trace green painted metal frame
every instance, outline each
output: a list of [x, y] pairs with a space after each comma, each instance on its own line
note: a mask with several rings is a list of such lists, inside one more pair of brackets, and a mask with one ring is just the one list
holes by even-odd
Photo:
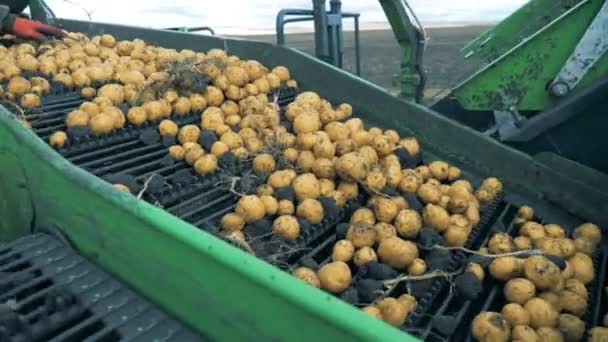
[[[491, 31], [486, 33], [465, 49], [466, 54], [474, 51], [473, 56], [496, 58], [491, 63], [454, 88], [450, 96], [456, 99], [466, 110], [499, 110], [540, 111], [553, 107], [559, 99], [551, 95], [546, 88], [559, 72], [603, 4], [605, 0], [558, 1], [546, 0], [536, 0], [529, 3]], [[608, 74], [608, 53], [596, 63], [573, 91], [572, 96]], [[572, 7], [564, 11], [560, 11], [554, 6], [572, 2]], [[523, 28], [525, 36], [521, 37], [517, 33]], [[541, 13], [546, 13], [547, 17], [542, 18]], [[506, 51], [514, 42], [519, 42]], [[479, 46], [487, 40], [483, 48]], [[550, 17], [554, 19], [547, 23]]]
[[586, 0], [530, 0], [493, 27], [483, 33], [463, 47], [461, 51], [465, 57], [478, 60], [490, 62], [496, 59], [508, 51], [527, 38], [531, 36], [560, 16], [570, 8], [575, 5]]
[[[250, 340], [305, 341], [313, 339], [347, 341], [414, 341], [411, 337], [318, 290], [306, 286], [285, 273], [196, 228], [161, 210], [120, 191], [90, 174], [70, 164], [5, 111], [0, 110], [0, 183], [3, 200], [0, 206], [0, 231], [4, 238], [26, 233], [32, 223], [58, 226], [83, 254], [197, 330], [219, 340]], [[67, 29], [92, 34], [108, 33], [122, 39], [141, 38], [151, 43], [172, 48], [202, 50], [221, 47], [243, 58], [257, 59], [267, 65], [287, 64], [304, 89], [313, 89], [333, 102], [350, 102], [356, 114], [371, 125], [394, 128], [403, 136], [412, 135], [417, 137], [426, 153], [438, 156], [478, 176], [493, 175], [504, 179], [506, 188], [515, 204], [523, 201], [536, 207], [540, 213], [573, 217], [568, 213], [608, 226], [608, 176], [551, 154], [532, 157], [516, 151], [421, 106], [398, 99], [379, 87], [295, 50], [263, 43], [158, 30], [67, 20], [56, 20]], [[9, 229], [22, 222], [22, 231]]]
[[400, 83], [400, 91], [399, 96], [405, 99], [419, 103], [422, 99], [425, 82], [424, 75], [421, 75], [416, 62], [418, 58], [422, 53], [417, 44], [418, 39], [416, 33], [418, 29], [414, 25], [404, 7], [402, 0], [380, 0], [381, 5], [398, 43], [400, 47], [400, 73], [399, 77]]

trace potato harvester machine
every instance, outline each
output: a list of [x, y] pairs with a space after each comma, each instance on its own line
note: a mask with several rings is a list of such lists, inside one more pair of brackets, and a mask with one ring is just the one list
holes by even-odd
[[[111, 275], [118, 286], [153, 303], [144, 313], [165, 311], [162, 321], [176, 334], [200, 333], [200, 339], [228, 341], [414, 341], [418, 338], [430, 341], [470, 341], [470, 322], [479, 311], [499, 308], [503, 300], [499, 285], [487, 279], [478, 300], [465, 300], [451, 289], [445, 278], [432, 279], [415, 289], [419, 304], [403, 326], [397, 329], [370, 317], [335, 296], [310, 287], [280, 269], [237, 248], [216, 236], [219, 218], [233, 209], [238, 197], [215, 186], [217, 179], [195, 175], [187, 166], [167, 158], [165, 141], [154, 135], [156, 125], [128, 126], [102, 137], [81, 136], [57, 151], [46, 144], [49, 133], [63, 128], [64, 116], [82, 102], [78, 91], [55, 84], [51, 93], [43, 97], [41, 107], [24, 114], [33, 129], [28, 129], [6, 108], [0, 108], [0, 242], [0, 274], [40, 271], [22, 283], [28, 285], [42, 274], [48, 281], [67, 288], [67, 301], [77, 304], [99, 323], [98, 329], [83, 330], [75, 340], [131, 340], [139, 336], [162, 339], [168, 335], [159, 330], [157, 335], [132, 335], [105, 322], [105, 316], [92, 308], [95, 303], [79, 297], [77, 288], [42, 269], [54, 261], [43, 256], [58, 249]], [[303, 90], [314, 90], [333, 103], [347, 102], [353, 105], [354, 115], [369, 125], [395, 129], [403, 136], [414, 136], [421, 142], [424, 162], [440, 158], [460, 167], [474, 181], [493, 175], [505, 183], [506, 194], [482, 209], [482, 219], [466, 243], [469, 248], [479, 248], [496, 228], [513, 233], [513, 221], [518, 205], [527, 204], [534, 208], [538, 220], [572, 227], [586, 220], [608, 228], [608, 176], [552, 153], [525, 154], [417, 104], [398, 99], [377, 86], [295, 50], [264, 43], [178, 32], [42, 17], [43, 3], [33, 2], [32, 15], [68, 29], [94, 35], [109, 33], [120, 39], [140, 39], [162, 47], [200, 51], [218, 47], [245, 59], [255, 59], [268, 66], [287, 65]], [[355, 208], [363, 203], [352, 201], [341, 211], [319, 224], [305, 227], [296, 243], [305, 250], [284, 260], [289, 265], [326, 262], [336, 237], [336, 226]], [[589, 327], [599, 325], [601, 307], [607, 305], [601, 289], [605, 282], [607, 252], [605, 240], [594, 259], [597, 276], [590, 288], [589, 308], [584, 317]], [[153, 179], [142, 199], [114, 188], [109, 182], [118, 177], [131, 181], [134, 188], [142, 187], [146, 179]], [[280, 106], [286, 106], [296, 93], [283, 89], [278, 93]], [[450, 267], [456, 268], [467, 256], [457, 251], [450, 255]], [[180, 125], [199, 121], [200, 113], [193, 113], [176, 119]], [[19, 294], [4, 298], [0, 278], [0, 299], [21, 307]], [[436, 317], [448, 317], [456, 323], [449, 329]], [[60, 328], [53, 335], [58, 340], [70, 340]], [[136, 327], [154, 329], [155, 323], [141, 323]], [[97, 287], [88, 294], [104, 294], [104, 287]], [[28, 258], [25, 268], [13, 267]]]

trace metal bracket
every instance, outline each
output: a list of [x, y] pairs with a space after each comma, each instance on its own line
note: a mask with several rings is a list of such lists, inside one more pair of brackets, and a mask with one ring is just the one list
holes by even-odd
[[608, 35], [605, 33], [608, 32], [608, 1], [606, 1], [599, 11], [565, 64], [562, 69], [549, 87], [549, 91], [555, 96], [559, 97], [563, 97], [570, 93], [584, 77], [590, 69], [608, 50]]
[[495, 121], [495, 125], [490, 129], [484, 133], [487, 135], [492, 135], [497, 133], [500, 140], [504, 141], [508, 137], [514, 134], [519, 131], [522, 124], [526, 120], [516, 109], [512, 108], [510, 110], [504, 111], [493, 111]]

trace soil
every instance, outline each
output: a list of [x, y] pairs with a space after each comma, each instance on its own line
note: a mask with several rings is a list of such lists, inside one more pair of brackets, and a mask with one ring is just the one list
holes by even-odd
[[[465, 26], [463, 27], [454, 27], [432, 28], [427, 29], [428, 40], [424, 56], [424, 67], [428, 79], [425, 94], [427, 100], [443, 89], [447, 89], [454, 86], [480, 67], [481, 63], [477, 61], [464, 59], [460, 51], [467, 43], [489, 28], [489, 26]], [[397, 76], [399, 72], [400, 55], [399, 46], [391, 30], [371, 30], [360, 32], [362, 77], [376, 84], [393, 92], [398, 92]], [[314, 39], [312, 33], [302, 33], [300, 34], [288, 34], [286, 40], [287, 46], [295, 48], [310, 54], [314, 54]], [[344, 32], [344, 69], [355, 72], [354, 32]], [[241, 38], [276, 43], [276, 39], [274, 35], [247, 36]]]

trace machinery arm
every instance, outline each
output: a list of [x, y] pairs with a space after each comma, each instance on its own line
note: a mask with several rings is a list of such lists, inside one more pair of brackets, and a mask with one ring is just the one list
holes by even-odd
[[422, 65], [422, 60], [425, 42], [425, 36], [421, 26], [413, 23], [406, 8], [405, 0], [379, 0], [382, 7], [400, 46], [401, 52], [400, 76], [401, 88], [401, 92], [400, 96], [413, 101], [420, 102], [422, 99], [426, 78]]

